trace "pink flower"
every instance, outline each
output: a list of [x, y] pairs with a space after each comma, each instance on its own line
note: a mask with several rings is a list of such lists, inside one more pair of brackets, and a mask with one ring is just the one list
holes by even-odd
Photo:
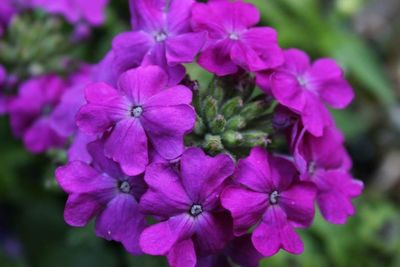
[[195, 112], [191, 106], [192, 94], [188, 88], [180, 85], [167, 87], [168, 77], [160, 67], [154, 66], [148, 66], [126, 71], [119, 79], [117, 89], [105, 83], [95, 83], [88, 86], [85, 93], [87, 104], [82, 107], [77, 116], [77, 123], [80, 130], [88, 134], [101, 134], [110, 132], [105, 141], [105, 155], [121, 164], [122, 170], [129, 175], [136, 175], [142, 173], [149, 162], [148, 147], [150, 142], [155, 150], [163, 157], [167, 159], [174, 159], [180, 156], [184, 149], [183, 136], [193, 129], [195, 121]]
[[309, 57], [302, 51], [295, 49], [290, 49], [284, 52], [285, 58], [285, 64], [278, 68], [272, 73], [258, 73], [257, 79], [260, 87], [273, 95], [281, 105], [288, 107], [294, 112], [300, 115], [304, 126], [309, 132], [316, 136], [322, 136], [324, 127], [333, 124], [328, 111], [324, 104], [325, 103], [334, 108], [343, 109], [353, 100], [354, 93], [351, 87], [344, 78], [343, 72], [333, 59], [320, 59], [311, 64]]
[[234, 233], [238, 236], [245, 234], [252, 226], [256, 225], [252, 235], [252, 241], [256, 249], [265, 256], [271, 256], [275, 254], [282, 248], [291, 253], [298, 254], [303, 251], [303, 243], [295, 231], [294, 227], [307, 227], [311, 225], [314, 215], [314, 203], [316, 191], [312, 183], [299, 181], [297, 173], [293, 163], [283, 158], [270, 156], [262, 147], [252, 149], [249, 157], [240, 160], [235, 174], [237, 185], [228, 186], [224, 191], [221, 197], [222, 205], [231, 212], [234, 222]]
[[196, 3], [193, 8], [192, 15], [192, 24], [195, 31], [207, 31], [209, 39], [206, 46], [199, 58], [199, 64], [207, 70], [220, 76], [222, 76], [236, 73], [241, 68], [250, 71], [259, 71], [280, 66], [283, 62], [283, 57], [282, 52], [277, 43], [277, 34], [274, 29], [267, 27], [253, 27], [260, 21], [260, 14], [254, 5], [240, 1], [234, 1], [223, 0], [219, 1], [211, 1], [207, 3]]

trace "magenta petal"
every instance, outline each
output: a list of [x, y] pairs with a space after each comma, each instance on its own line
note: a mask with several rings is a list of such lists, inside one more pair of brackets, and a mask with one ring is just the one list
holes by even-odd
[[89, 194], [95, 194], [98, 192], [103, 192], [107, 189], [111, 189], [114, 188], [116, 183], [114, 179], [106, 175], [102, 175], [97, 171], [93, 168], [85, 163], [77, 161], [74, 161], [64, 166], [57, 168], [56, 173], [56, 179], [61, 188], [68, 193]]
[[257, 226], [252, 235], [252, 240], [255, 247], [260, 253], [267, 257], [272, 256], [278, 252], [280, 248], [282, 248], [287, 251], [294, 254], [299, 254], [303, 252], [304, 248], [303, 244], [300, 238], [291, 225], [287, 221], [286, 215], [282, 209], [278, 207], [274, 206], [269, 208], [267, 212], [264, 217], [263, 221]]
[[306, 129], [313, 135], [317, 137], [322, 136], [324, 128], [332, 124], [332, 120], [328, 110], [316, 96], [309, 93], [306, 105], [301, 115], [303, 124]]
[[140, 245], [143, 251], [144, 252], [151, 255], [166, 255], [177, 242], [190, 238], [193, 232], [193, 225], [194, 221], [189, 214], [181, 214], [183, 215], [175, 216], [170, 218], [166, 221], [158, 223], [147, 228], [143, 231], [140, 237]]
[[163, 217], [169, 217], [188, 211], [191, 204], [192, 204], [180, 182], [178, 175], [175, 170], [173, 170], [171, 166], [167, 164], [155, 163], [147, 167], [145, 174], [145, 180], [149, 187], [148, 191], [143, 196], [140, 201], [142, 212]]
[[65, 208], [64, 213], [64, 218], [65, 222], [72, 226], [77, 227], [83, 227], [101, 210], [101, 206], [94, 197], [86, 194], [73, 194], [68, 197]]
[[173, 106], [182, 104], [186, 104], [189, 105], [192, 101], [192, 91], [186, 87], [181, 85], [177, 85], [177, 86], [172, 87], [162, 91], [159, 93], [151, 97], [146, 101], [146, 107], [168, 106]]
[[148, 66], [146, 67], [141, 67], [127, 71], [121, 75], [118, 81], [118, 88], [123, 91], [133, 104], [141, 105], [145, 103], [147, 99], [156, 94], [160, 92], [166, 88], [168, 82], [168, 78], [166, 74], [160, 67], [156, 66]]
[[181, 32], [188, 32], [191, 30], [190, 25], [190, 18], [193, 4], [196, 0], [173, 0], [169, 2], [167, 21], [168, 29], [172, 32], [176, 33]]
[[232, 46], [232, 42], [229, 40], [224, 40], [218, 42], [214, 45], [207, 48], [203, 51], [199, 57], [198, 63], [205, 69], [219, 76], [223, 76], [236, 73], [238, 71], [238, 67], [233, 63], [231, 59], [230, 52]]
[[206, 32], [201, 32], [197, 33], [191, 33], [181, 34], [175, 37], [172, 37], [166, 40], [166, 55], [168, 64], [172, 65], [176, 64], [185, 63], [189, 63], [193, 61], [200, 50], [204, 44], [206, 37]]
[[314, 207], [314, 203], [317, 191], [315, 186], [311, 183], [304, 182], [300, 182], [280, 194], [279, 202], [281, 207], [287, 215], [287, 219], [292, 223], [294, 227], [309, 227], [312, 223], [314, 216], [315, 211]]
[[184, 147], [183, 138], [185, 134], [191, 131], [195, 123], [195, 113], [192, 107], [187, 105], [177, 105], [175, 106], [158, 106], [150, 107], [144, 106], [144, 111], [140, 120], [155, 150], [162, 156], [167, 159], [174, 159], [182, 154]]
[[297, 76], [298, 75], [302, 75], [306, 73], [306, 71], [310, 68], [311, 64], [311, 62], [309, 56], [304, 52], [298, 49], [289, 49], [285, 51], [284, 50], [285, 62], [283, 68], [287, 69], [290, 73]]
[[118, 34], [113, 40], [112, 45], [112, 49], [114, 57], [113, 59], [113, 63], [118, 73], [121, 73], [129, 69], [137, 67], [142, 63], [143, 59], [148, 52], [154, 44], [154, 40], [151, 35], [143, 31], [138, 31], [134, 32], [126, 32]]
[[118, 163], [108, 158], [104, 155], [104, 141], [102, 140], [97, 140], [87, 144], [87, 149], [90, 155], [93, 160], [92, 165], [95, 168], [100, 172], [98, 173], [105, 173], [112, 177], [116, 179], [119, 179], [125, 176], [121, 170], [121, 169]]
[[108, 240], [123, 241], [124, 245], [128, 245], [126, 247], [130, 253], [137, 254], [141, 253], [139, 242], [139, 237], [146, 224], [144, 216], [139, 211], [139, 206], [131, 194], [120, 194], [110, 201], [104, 211], [100, 214], [96, 221], [96, 234]]
[[317, 201], [322, 214], [327, 221], [336, 224], [344, 224], [347, 220], [348, 217], [354, 215], [355, 211], [351, 201], [355, 197], [359, 196], [363, 189], [363, 184], [361, 181], [355, 180], [346, 172], [340, 170], [336, 171], [329, 171], [318, 174], [318, 177], [314, 180], [318, 188], [318, 192]]
[[79, 131], [76, 135], [75, 138], [69, 148], [67, 152], [68, 158], [68, 162], [76, 161], [80, 161], [84, 162], [88, 164], [92, 162], [92, 158], [90, 154], [88, 153], [87, 149], [87, 145], [93, 141], [97, 139], [95, 135], [88, 135], [83, 133]]
[[102, 133], [110, 127], [117, 121], [129, 114], [126, 100], [123, 99], [114, 88], [104, 83], [94, 83], [85, 88], [85, 96], [88, 103], [80, 109], [76, 117], [77, 124], [80, 129], [86, 133], [93, 134]]
[[197, 266], [196, 263], [197, 262], [196, 253], [194, 247], [194, 245], [191, 239], [186, 239], [175, 244], [168, 253], [167, 257], [169, 265], [172, 267], [193, 267]]
[[249, 228], [257, 223], [262, 217], [268, 206], [268, 196], [264, 193], [253, 192], [238, 186], [228, 186], [223, 192], [221, 196], [221, 202], [223, 207], [230, 211], [233, 218], [234, 224], [234, 233], [238, 236], [244, 234]]
[[188, 148], [181, 158], [181, 166], [182, 182], [186, 191], [191, 198], [191, 200], [198, 203], [202, 203], [206, 200], [210, 199], [212, 194], [216, 192], [227, 178], [232, 175], [234, 168], [234, 163], [230, 156], [223, 154], [213, 157], [207, 156], [200, 148]]
[[26, 132], [23, 137], [24, 144], [29, 151], [33, 153], [40, 153], [44, 152], [49, 149], [63, 146], [66, 141], [66, 137], [59, 136], [57, 132], [53, 130], [48, 119], [49, 118], [41, 118], [32, 125]]
[[273, 95], [277, 100], [281, 104], [288, 107], [296, 112], [301, 112], [306, 109], [307, 99], [306, 94], [299, 84], [298, 80], [297, 80], [296, 76], [289, 74], [285, 72], [281, 72], [277, 72], [272, 74], [271, 79], [271, 91]]
[[128, 175], [134, 176], [144, 172], [145, 168], [148, 163], [147, 138], [142, 126], [139, 120], [134, 118], [129, 118], [123, 120], [116, 124], [106, 141], [104, 151], [106, 156], [113, 159], [114, 161], [119, 162], [123, 171]]
[[236, 181], [256, 192], [268, 192], [274, 189], [274, 184], [271, 179], [271, 173], [268, 155], [264, 149], [260, 147], [256, 147], [251, 150], [250, 154], [247, 158], [239, 160], [237, 169], [235, 177], [236, 177]]
[[193, 238], [197, 248], [197, 244], [198, 246], [199, 253], [203, 255], [209, 255], [215, 253], [224, 248], [226, 244], [232, 236], [232, 222], [230, 217], [228, 213], [218, 213], [214, 214], [208, 213], [203, 213], [196, 219], [196, 233]]

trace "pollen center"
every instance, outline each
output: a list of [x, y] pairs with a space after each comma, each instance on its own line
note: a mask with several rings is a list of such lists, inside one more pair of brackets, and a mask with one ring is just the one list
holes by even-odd
[[229, 39], [237, 41], [235, 40], [239, 40], [239, 35], [235, 32], [233, 32], [229, 34]]
[[129, 183], [130, 182], [124, 181], [120, 183], [119, 188], [121, 192], [125, 193], [129, 193], [131, 191], [131, 187]]
[[269, 201], [271, 205], [273, 205], [277, 204], [279, 199], [279, 195], [278, 191], [273, 191], [269, 196]]
[[298, 75], [297, 80], [301, 87], [306, 87], [307, 85], [307, 81], [303, 76], [299, 76]]
[[154, 39], [158, 42], [163, 42], [161, 41], [167, 40], [165, 39], [169, 36], [163, 31], [161, 31], [159, 32], [154, 35]]
[[143, 112], [143, 108], [140, 106], [134, 106], [133, 108], [132, 106], [131, 112], [131, 116], [137, 118], [141, 116]]
[[192, 205], [192, 206], [190, 210], [190, 214], [194, 217], [198, 216], [199, 215], [203, 212], [202, 207], [201, 205], [196, 204]]
[[313, 161], [311, 161], [308, 166], [308, 174], [313, 175], [315, 173], [316, 169], [316, 163]]

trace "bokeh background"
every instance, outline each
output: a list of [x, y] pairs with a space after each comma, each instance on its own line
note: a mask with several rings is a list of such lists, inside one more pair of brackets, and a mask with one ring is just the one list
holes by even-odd
[[[354, 176], [364, 181], [366, 188], [363, 196], [356, 200], [357, 214], [342, 226], [327, 224], [318, 214], [311, 229], [301, 231], [305, 245], [305, 252], [300, 256], [293, 256], [283, 252], [262, 262], [260, 266], [277, 267], [289, 266], [300, 267], [378, 267], [400, 267], [400, 47], [400, 0], [251, 0], [260, 8], [262, 15], [262, 24], [274, 26], [278, 30], [281, 47], [297, 47], [305, 50], [313, 57], [332, 57], [338, 60], [343, 67], [356, 92], [357, 98], [348, 110], [334, 112], [335, 119], [347, 138], [347, 146], [354, 160]], [[80, 229], [68, 227], [63, 220], [63, 208], [66, 197], [57, 187], [54, 181], [53, 172], [58, 160], [57, 154], [34, 156], [25, 151], [21, 143], [11, 136], [7, 117], [0, 117], [0, 267], [157, 267], [166, 266], [165, 259], [154, 257], [132, 257], [118, 245], [96, 237], [93, 231], [93, 225]], [[117, 33], [129, 28], [129, 15], [126, 0], [111, 0], [107, 12], [107, 24], [92, 33], [92, 38], [74, 48], [81, 58], [93, 63], [99, 60], [110, 47], [112, 37]], [[28, 45], [43, 47], [47, 39], [40, 39]]]

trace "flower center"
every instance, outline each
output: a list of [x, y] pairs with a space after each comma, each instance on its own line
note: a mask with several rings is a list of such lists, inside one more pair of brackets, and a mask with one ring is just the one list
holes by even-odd
[[196, 217], [202, 213], [203, 212], [202, 207], [202, 206], [197, 204], [193, 204], [190, 210], [190, 214], [194, 217]]
[[131, 187], [129, 183], [130, 182], [124, 181], [120, 183], [119, 186], [120, 191], [124, 193], [129, 193], [131, 191]]
[[278, 191], [273, 191], [269, 196], [269, 201], [271, 205], [274, 205], [278, 203], [279, 199], [279, 195]]
[[159, 32], [154, 35], [154, 39], [158, 42], [161, 42], [165, 40], [168, 36], [164, 31], [161, 31]]
[[229, 35], [229, 39], [237, 41], [235, 40], [239, 40], [239, 35], [235, 32], [231, 32]]
[[137, 118], [141, 116], [143, 112], [143, 108], [140, 106], [134, 106], [133, 108], [132, 106], [131, 112], [131, 116]]
[[297, 76], [297, 80], [301, 87], [306, 87], [307, 85], [307, 80], [302, 76]]
[[313, 175], [315, 173], [316, 169], [316, 162], [312, 161], [311, 161], [308, 166], [308, 174]]

